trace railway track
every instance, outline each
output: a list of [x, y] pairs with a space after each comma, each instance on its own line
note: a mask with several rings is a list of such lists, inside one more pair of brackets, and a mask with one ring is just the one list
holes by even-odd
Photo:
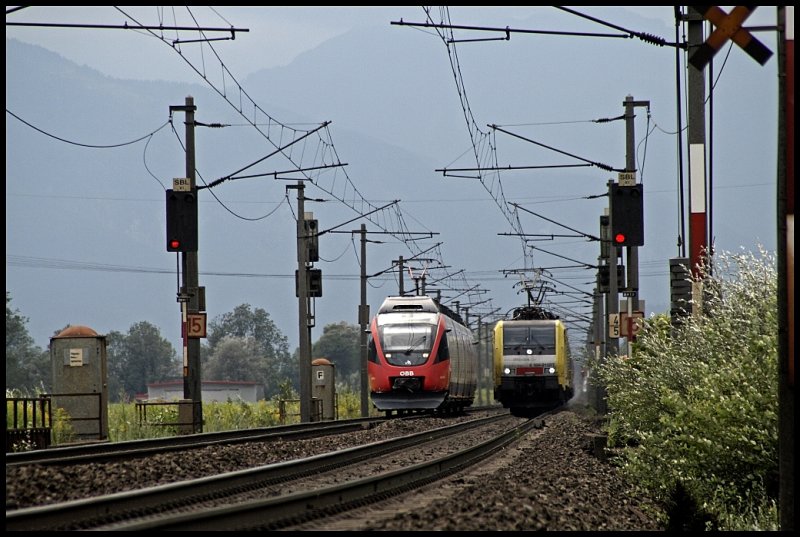
[[[335, 434], [342, 434], [371, 428], [389, 419], [400, 420], [424, 419], [430, 414], [416, 414], [389, 418], [384, 416], [355, 418], [342, 420], [295, 424], [207, 433], [118, 442], [101, 442], [21, 452], [6, 452], [6, 466], [14, 466], [30, 464], [58, 465], [105, 462], [199, 448], [216, 445], [232, 445], [250, 442], [264, 442], [276, 440], [297, 440]], [[465, 411], [466, 414], [476, 414], [484, 412], [503, 412], [501, 407], [473, 407]]]
[[95, 443], [6, 454], [6, 466], [28, 464], [73, 464], [103, 462], [197, 448], [214, 445], [277, 440], [293, 440], [318, 437], [330, 434], [340, 434], [369, 428], [387, 419], [383, 416], [333, 421], [295, 424], [290, 425], [209, 433], [202, 433], [170, 437], [110, 443]]
[[399, 493], [409, 488], [423, 485], [478, 461], [512, 442], [527, 430], [537, 425], [538, 420], [524, 421], [505, 414], [458, 423], [447, 427], [316, 456], [206, 478], [51, 505], [6, 511], [6, 530], [65, 529], [229, 529], [279, 528]]

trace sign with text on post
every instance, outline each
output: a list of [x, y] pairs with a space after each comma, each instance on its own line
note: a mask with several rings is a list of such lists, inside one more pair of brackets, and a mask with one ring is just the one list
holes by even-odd
[[620, 313], [620, 332], [622, 337], [635, 338], [641, 330], [644, 318], [644, 313], [641, 311], [636, 311], [630, 315], [626, 312]]
[[189, 178], [173, 178], [173, 191], [178, 192], [191, 192], [191, 182]]
[[636, 183], [636, 172], [618, 172], [618, 184], [621, 186], [634, 186]]
[[186, 324], [182, 329], [187, 331], [186, 336], [189, 338], [207, 338], [207, 313], [188, 313]]
[[608, 316], [608, 337], [613, 338], [620, 338], [620, 328], [619, 313], [609, 313]]

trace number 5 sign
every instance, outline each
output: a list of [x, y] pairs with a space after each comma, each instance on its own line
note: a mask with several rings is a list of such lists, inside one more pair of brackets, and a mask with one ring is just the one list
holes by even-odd
[[187, 313], [187, 321], [186, 325], [188, 329], [187, 337], [192, 338], [206, 338], [206, 327], [207, 313]]

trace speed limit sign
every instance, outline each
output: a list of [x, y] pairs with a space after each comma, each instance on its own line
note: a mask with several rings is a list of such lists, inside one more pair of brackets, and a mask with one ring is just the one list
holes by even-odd
[[206, 338], [206, 327], [207, 313], [188, 313], [187, 316], [186, 326], [188, 330], [187, 337], [192, 338]]

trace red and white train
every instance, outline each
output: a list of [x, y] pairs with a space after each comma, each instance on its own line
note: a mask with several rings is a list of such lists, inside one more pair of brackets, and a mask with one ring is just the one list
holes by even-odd
[[399, 414], [412, 411], [458, 412], [473, 404], [477, 384], [478, 358], [471, 331], [456, 314], [430, 297], [423, 296], [393, 296], [386, 298], [370, 324], [367, 367], [372, 405], [389, 416], [394, 412]]

